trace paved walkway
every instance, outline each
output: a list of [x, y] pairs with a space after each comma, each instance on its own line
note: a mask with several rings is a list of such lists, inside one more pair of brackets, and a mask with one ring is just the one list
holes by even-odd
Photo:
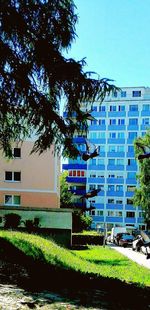
[[109, 246], [126, 256], [130, 259], [143, 266], [150, 269], [150, 258], [148, 259], [146, 259], [146, 255], [143, 254], [138, 252], [133, 251], [132, 248], [126, 248], [122, 247], [112, 244], [108, 244], [108, 246]]

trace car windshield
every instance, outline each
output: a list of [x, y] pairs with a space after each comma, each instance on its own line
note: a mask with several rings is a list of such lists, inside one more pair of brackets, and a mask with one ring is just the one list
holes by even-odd
[[131, 235], [126, 234], [122, 235], [122, 238], [127, 240], [131, 239], [130, 240], [132, 239], [133, 241], [133, 236]]

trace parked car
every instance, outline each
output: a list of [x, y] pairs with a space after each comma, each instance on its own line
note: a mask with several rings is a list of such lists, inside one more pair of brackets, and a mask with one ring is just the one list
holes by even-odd
[[129, 246], [133, 246], [132, 245], [134, 239], [134, 236], [129, 234], [122, 234], [121, 238], [118, 240], [118, 245], [121, 246], [125, 247]]
[[126, 233], [121, 232], [123, 233], [117, 233], [115, 237], [114, 238], [114, 243], [118, 245], [119, 245], [119, 241], [122, 237], [124, 235], [130, 235], [130, 233], [124, 232]]
[[147, 259], [150, 258], [150, 236], [148, 232], [141, 231], [140, 236], [139, 234], [133, 242], [132, 245], [132, 249], [137, 251], [141, 251], [144, 255], [145, 254]]

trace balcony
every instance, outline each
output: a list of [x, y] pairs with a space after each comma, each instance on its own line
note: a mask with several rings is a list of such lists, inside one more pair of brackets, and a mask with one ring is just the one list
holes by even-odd
[[125, 218], [125, 223], [132, 224], [136, 223], [136, 219], [132, 217], [128, 217], [130, 218]]
[[124, 192], [122, 191], [107, 191], [106, 196], [113, 197], [123, 197], [124, 196]]
[[66, 180], [68, 183], [82, 183], [80, 184], [85, 183], [86, 183], [86, 178], [82, 177], [84, 178], [80, 177], [67, 177]]
[[63, 164], [62, 167], [63, 170], [87, 170], [87, 164], [77, 164], [79, 163], [73, 164], [68, 164], [70, 163], [66, 164]]
[[114, 222], [122, 223], [123, 222], [123, 218], [121, 217], [108, 217], [107, 215], [106, 219], [106, 223], [107, 222], [111, 223], [109, 222], [116, 223]]

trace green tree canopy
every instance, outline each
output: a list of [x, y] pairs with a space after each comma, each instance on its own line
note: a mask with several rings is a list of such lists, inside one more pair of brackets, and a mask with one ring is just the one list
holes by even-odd
[[148, 226], [149, 229], [150, 227], [150, 158], [147, 157], [142, 159], [138, 160], [139, 156], [144, 154], [146, 148], [150, 149], [150, 131], [148, 131], [145, 136], [137, 138], [134, 144], [136, 157], [139, 163], [139, 173], [137, 177], [139, 182], [139, 188], [136, 189], [135, 192], [133, 199], [133, 202], [135, 206], [141, 206], [143, 213], [144, 219]]
[[[26, 0], [1, 0], [0, 12], [1, 30], [0, 54], [0, 148], [4, 149], [5, 153], [10, 155], [11, 147], [11, 141], [24, 139], [34, 133], [36, 140], [33, 151], [42, 152], [55, 143], [56, 151], [60, 151], [63, 145], [64, 154], [74, 156], [78, 154], [72, 139], [75, 131], [80, 132], [87, 129], [87, 115], [81, 111], [81, 102], [91, 102], [91, 106], [95, 100], [103, 100], [106, 94], [116, 89], [109, 79], [102, 79], [92, 73], [84, 72], [85, 63], [84, 59], [77, 61], [64, 56], [70, 47], [76, 36], [75, 28], [77, 20], [76, 8], [73, 0], [36, 0], [32, 1]], [[66, 105], [67, 116], [65, 120], [59, 115], [59, 108], [62, 97]], [[76, 122], [71, 121], [72, 111], [76, 116]]]
[[60, 178], [60, 207], [63, 208], [69, 208], [67, 207], [71, 208], [72, 206], [72, 198], [73, 194], [69, 191], [68, 184], [66, 180], [66, 179], [68, 175], [68, 173], [69, 172], [65, 171], [61, 173]]

